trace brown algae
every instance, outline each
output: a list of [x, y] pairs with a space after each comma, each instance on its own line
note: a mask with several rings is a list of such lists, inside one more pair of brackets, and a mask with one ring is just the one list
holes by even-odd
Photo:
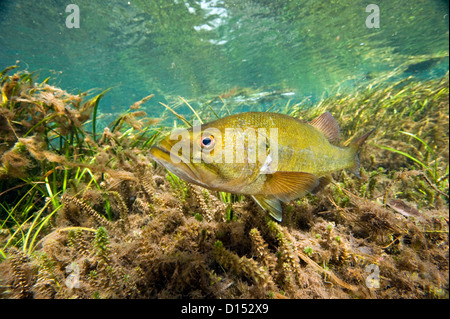
[[[96, 130], [98, 102], [106, 92], [90, 98], [85, 94], [74, 95], [45, 83], [34, 84], [32, 75], [25, 72], [8, 75], [12, 68], [1, 73], [0, 128], [0, 294], [1, 298], [448, 298], [449, 267], [448, 240], [449, 77], [419, 83], [411, 78], [388, 84], [375, 84], [351, 94], [327, 98], [312, 108], [292, 107], [288, 113], [309, 121], [327, 110], [339, 121], [344, 140], [376, 128], [361, 155], [361, 180], [343, 171], [333, 174], [333, 182], [316, 196], [310, 195], [285, 205], [283, 223], [277, 223], [264, 214], [250, 198], [211, 191], [186, 183], [148, 159], [148, 151], [161, 132], [153, 116], [148, 117], [141, 109], [150, 96], [134, 104], [101, 132]], [[207, 108], [198, 110], [198, 114], [207, 114]]]

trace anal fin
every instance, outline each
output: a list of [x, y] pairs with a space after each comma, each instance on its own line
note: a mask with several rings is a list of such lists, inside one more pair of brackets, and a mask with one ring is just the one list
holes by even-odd
[[331, 175], [326, 175], [319, 178], [319, 184], [310, 192], [314, 195], [323, 190], [332, 180], [332, 179]]

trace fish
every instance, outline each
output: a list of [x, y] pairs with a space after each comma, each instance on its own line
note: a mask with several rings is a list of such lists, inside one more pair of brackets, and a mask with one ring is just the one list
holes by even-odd
[[245, 112], [230, 115], [204, 124], [198, 123], [188, 129], [177, 129], [150, 148], [150, 157], [184, 181], [215, 191], [220, 191], [251, 196], [258, 205], [278, 222], [282, 221], [282, 204], [300, 198], [308, 193], [316, 194], [331, 182], [331, 173], [345, 169], [349, 170], [359, 177], [360, 164], [359, 157], [360, 149], [373, 130], [354, 140], [347, 146], [339, 146], [340, 127], [329, 111], [309, 122], [284, 114], [265, 112]]

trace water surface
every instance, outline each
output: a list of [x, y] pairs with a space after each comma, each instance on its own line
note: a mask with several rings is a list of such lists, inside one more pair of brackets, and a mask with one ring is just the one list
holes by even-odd
[[[270, 0], [190, 0], [72, 1], [80, 8], [80, 28], [67, 28], [66, 20], [70, 13], [66, 12], [67, 1], [53, 0], [40, 1], [8, 0], [0, 2], [0, 69], [20, 61], [21, 66], [31, 71], [38, 71], [41, 79], [51, 76], [51, 83], [72, 92], [84, 91], [94, 88], [104, 89], [113, 87], [101, 104], [102, 112], [119, 112], [151, 92], [157, 95], [148, 105], [157, 113], [163, 109], [157, 102], [172, 103], [179, 95], [191, 100], [199, 100], [223, 94], [227, 97], [242, 89], [249, 93], [240, 98], [258, 99], [259, 94], [271, 92], [281, 99], [299, 101], [308, 96], [313, 102], [338, 90], [346, 90], [386, 73], [411, 60], [416, 61], [401, 76], [413, 76], [424, 79], [441, 76], [448, 70], [449, 22], [447, 1], [378, 1], [346, 0], [340, 1]], [[380, 28], [368, 28], [366, 6], [372, 3], [377, 4], [380, 10]], [[267, 107], [275, 102], [267, 100]]]

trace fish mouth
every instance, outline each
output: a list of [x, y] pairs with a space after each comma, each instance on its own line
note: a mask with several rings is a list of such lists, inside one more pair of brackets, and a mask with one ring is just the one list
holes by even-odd
[[185, 181], [199, 185], [203, 186], [202, 179], [199, 173], [196, 169], [190, 162], [190, 161], [179, 155], [174, 152], [168, 151], [171, 149], [171, 145], [167, 143], [169, 147], [165, 147], [162, 143], [160, 145], [152, 146], [150, 150], [150, 154], [151, 158]]

